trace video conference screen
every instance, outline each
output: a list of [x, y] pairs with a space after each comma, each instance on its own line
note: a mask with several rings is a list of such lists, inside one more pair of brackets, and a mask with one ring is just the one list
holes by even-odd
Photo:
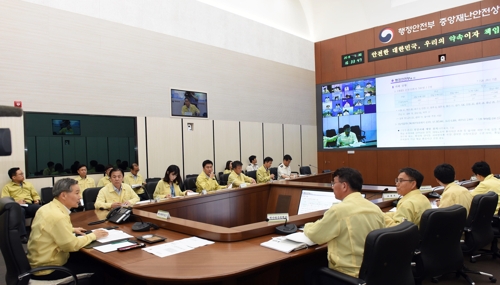
[[[322, 86], [322, 111], [323, 149], [344, 147], [358, 147], [375, 146], [381, 148], [415, 147], [468, 146], [499, 145], [500, 139], [500, 59], [491, 60], [373, 78], [357, 81]], [[354, 132], [358, 141], [347, 145], [341, 143], [346, 136], [344, 129], [345, 124], [350, 126], [350, 133]], [[364, 94], [363, 101], [357, 104], [356, 97], [358, 92], [361, 100], [361, 93], [355, 90], [362, 90]], [[369, 105], [366, 98], [372, 99]], [[354, 140], [351, 134], [349, 143]], [[368, 96], [367, 91], [373, 91]]]
[[207, 93], [190, 91], [173, 89], [171, 91], [171, 112], [172, 116], [197, 117], [208, 118]]
[[53, 135], [81, 135], [80, 120], [65, 120], [53, 119], [52, 122], [52, 129]]

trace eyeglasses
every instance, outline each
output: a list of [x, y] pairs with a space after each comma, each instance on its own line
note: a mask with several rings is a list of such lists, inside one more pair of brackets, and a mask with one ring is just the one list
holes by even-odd
[[333, 181], [332, 180], [331, 185], [333, 188], [335, 184], [338, 183], [345, 183], [343, 181], [339, 181], [337, 182]]
[[414, 180], [408, 180], [400, 179], [396, 178], [395, 181], [396, 185], [398, 183], [403, 183], [405, 181], [411, 182], [412, 181], [416, 181]]

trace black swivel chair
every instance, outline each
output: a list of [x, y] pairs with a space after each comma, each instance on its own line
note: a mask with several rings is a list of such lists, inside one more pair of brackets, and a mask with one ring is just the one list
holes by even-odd
[[299, 170], [300, 174], [303, 175], [309, 175], [311, 174], [311, 170], [309, 166], [301, 166]]
[[195, 178], [195, 180], [198, 176], [198, 174], [188, 174], [188, 176], [187, 174], [185, 178], [186, 180], [190, 178]]
[[246, 174], [246, 176], [253, 178], [255, 180], [257, 179], [256, 174], [257, 176], [257, 171], [253, 170], [254, 171], [248, 171]]
[[351, 127], [351, 131], [356, 134], [357, 138], [359, 142], [365, 142], [366, 137], [365, 135], [365, 131], [362, 131], [358, 125]]
[[[327, 137], [333, 137], [337, 135], [337, 133], [335, 129], [328, 129], [330, 130], [326, 130], [325, 135]], [[336, 141], [332, 142], [328, 142], [326, 145], [326, 147], [336, 147]]]
[[325, 267], [320, 269], [317, 275], [316, 284], [351, 284], [356, 285], [360, 284], [409, 285], [414, 284], [411, 263], [414, 251], [418, 244], [418, 227], [410, 222], [406, 221], [393, 227], [375, 230], [369, 233], [365, 241], [364, 254], [359, 274], [359, 278], [355, 278], [350, 276], [330, 269]]
[[[471, 255], [471, 262], [475, 262], [477, 257], [489, 254], [482, 254], [474, 255], [475, 253], [484, 251], [483, 248], [491, 243], [494, 238], [494, 234], [491, 222], [494, 213], [495, 213], [498, 201], [498, 195], [493, 192], [487, 192], [489, 193], [474, 196], [471, 205], [469, 216], [467, 219], [464, 230], [464, 241], [462, 245], [462, 250], [465, 255]], [[491, 274], [483, 272], [468, 270], [465, 272], [488, 276], [491, 282], [495, 282], [496, 281], [495, 277]]]
[[146, 183], [153, 182], [157, 182], [161, 180], [161, 178], [156, 177], [154, 178], [146, 178], [145, 181]]
[[52, 191], [53, 187], [43, 187], [45, 188], [41, 188], [41, 196], [42, 204], [46, 204], [52, 201], [53, 199]]
[[153, 199], [153, 195], [157, 185], [159, 181], [151, 181], [146, 184], [146, 191], [151, 199]]
[[102, 187], [94, 187], [92, 188], [88, 188], [84, 190], [83, 195], [84, 208], [86, 211], [89, 210], [93, 210], [95, 209], [94, 205], [97, 198], [99, 192]]
[[230, 175], [229, 173], [227, 174], [223, 174], [221, 178], [220, 185], [227, 185], [228, 177]]
[[184, 186], [185, 190], [191, 190], [196, 192], [196, 182], [197, 174], [196, 177], [192, 177], [186, 178], [186, 180], [184, 182]]
[[30, 281], [30, 277], [33, 273], [45, 270], [55, 270], [67, 272], [69, 277], [64, 279], [66, 283], [63, 283], [63, 279], [61, 279], [57, 283], [67, 284], [73, 280], [75, 280], [75, 285], [84, 283], [82, 282], [78, 282], [78, 277], [67, 268], [60, 266], [49, 266], [32, 269], [28, 261], [26, 254], [19, 238], [19, 228], [21, 224], [20, 222], [22, 218], [21, 209], [20, 205], [10, 198], [0, 198], [0, 247], [5, 263], [7, 271], [5, 277], [6, 284], [11, 285], [27, 285]]
[[270, 170], [270, 174], [274, 174], [274, 180], [277, 180], [278, 178], [278, 174], [277, 167], [272, 167], [268, 170]]

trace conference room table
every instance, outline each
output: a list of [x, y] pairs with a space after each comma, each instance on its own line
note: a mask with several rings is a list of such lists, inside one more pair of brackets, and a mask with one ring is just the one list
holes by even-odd
[[[159, 202], [148, 202], [134, 206], [132, 219], [119, 225], [119, 229], [135, 237], [147, 234], [154, 234], [167, 238], [165, 242], [170, 242], [194, 236], [214, 241], [214, 243], [185, 252], [161, 258], [140, 249], [121, 252], [102, 253], [94, 249], [82, 249], [81, 251], [106, 264], [108, 275], [125, 284], [302, 284], [304, 272], [309, 267], [327, 266], [326, 245], [318, 245], [286, 254], [259, 245], [279, 235], [274, 233], [274, 228], [279, 224], [266, 222], [267, 213], [290, 213], [290, 222], [300, 226], [308, 222], [313, 222], [322, 217], [324, 210], [297, 215], [302, 190], [331, 191], [331, 174], [327, 173], [247, 187], [239, 189], [221, 190], [209, 194], [167, 199]], [[109, 222], [88, 227], [89, 222], [104, 219], [109, 211], [94, 210], [70, 214], [74, 226], [89, 229], [103, 228], [115, 225]], [[373, 202], [383, 209], [390, 209], [394, 199], [385, 200], [381, 198], [382, 193], [395, 190], [394, 186], [365, 185], [362, 192]], [[147, 232], [132, 232], [132, 224], [137, 221], [151, 222], [157, 225], [161, 228]], [[158, 210], [169, 211], [171, 219], [164, 219], [157, 216]], [[146, 247], [162, 244], [156, 243]]]

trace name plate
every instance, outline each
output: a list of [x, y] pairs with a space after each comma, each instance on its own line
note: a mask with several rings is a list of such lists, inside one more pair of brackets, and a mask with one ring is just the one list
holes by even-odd
[[289, 216], [288, 213], [275, 213], [271, 214], [267, 214], [267, 218], [269, 223], [281, 223], [289, 220]]
[[247, 184], [245, 183], [241, 183], [239, 187], [240, 188], [246, 188], [247, 186]]
[[160, 210], [158, 210], [157, 215], [157, 217], [164, 219], [170, 219], [170, 215], [168, 211]]
[[397, 199], [399, 196], [399, 194], [395, 193], [383, 193], [382, 195], [382, 199]]
[[421, 191], [432, 191], [432, 186], [430, 185], [422, 185], [420, 188]]

